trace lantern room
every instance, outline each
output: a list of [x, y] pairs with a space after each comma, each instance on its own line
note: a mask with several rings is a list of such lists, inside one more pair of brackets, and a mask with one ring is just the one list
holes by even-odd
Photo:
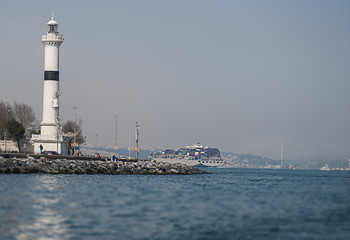
[[47, 24], [47, 32], [50, 33], [58, 33], [58, 24], [53, 18], [52, 16], [51, 19]]

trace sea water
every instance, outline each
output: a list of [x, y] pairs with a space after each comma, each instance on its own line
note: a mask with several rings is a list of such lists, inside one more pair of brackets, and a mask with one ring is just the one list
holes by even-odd
[[259, 169], [208, 169], [213, 174], [197, 175], [50, 175], [44, 174], [8, 175], [0, 174], [0, 239], [350, 239], [350, 171], [273, 170]]

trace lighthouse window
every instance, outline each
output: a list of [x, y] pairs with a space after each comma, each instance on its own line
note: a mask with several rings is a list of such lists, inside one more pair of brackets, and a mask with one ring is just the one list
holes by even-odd
[[59, 26], [55, 25], [48, 25], [48, 32], [57, 32], [57, 27]]

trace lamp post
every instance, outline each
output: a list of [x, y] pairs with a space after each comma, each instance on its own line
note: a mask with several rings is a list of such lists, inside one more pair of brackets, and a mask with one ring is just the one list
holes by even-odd
[[284, 146], [282, 143], [281, 148], [281, 168], [284, 168]]
[[139, 158], [139, 128], [140, 124], [139, 126], [138, 122], [136, 122], [136, 160], [140, 159]]
[[75, 106], [71, 106], [71, 108], [75, 110], [75, 115], [74, 130], [74, 141], [73, 139], [74, 143], [73, 150], [73, 155], [77, 155], [75, 153], [76, 142], [77, 128], [77, 107]]
[[116, 119], [116, 128], [115, 143], [115, 156], [117, 157], [118, 142], [117, 129], [117, 115], [114, 115], [114, 116]]
[[[60, 126], [60, 118], [61, 117], [57, 116], [57, 131], [56, 146], [56, 151], [59, 155], [59, 143], [58, 145], [59, 140], [59, 136], [60, 130], [59, 132]], [[61, 155], [62, 153], [62, 147], [60, 153]]]
[[5, 148], [4, 150], [6, 154], [7, 151], [7, 137], [8, 129], [7, 131], [8, 125], [8, 116], [11, 111], [9, 108], [6, 113], [7, 113], [6, 116], [6, 123], [4, 136], [5, 140]]
[[74, 143], [76, 143], [76, 139], [77, 127], [77, 107], [75, 106], [70, 107], [75, 110], [75, 116], [74, 131]]
[[96, 150], [98, 146], [98, 134], [95, 134], [96, 138]]
[[129, 154], [129, 159], [131, 159], [131, 116], [129, 116], [129, 148], [128, 146]]

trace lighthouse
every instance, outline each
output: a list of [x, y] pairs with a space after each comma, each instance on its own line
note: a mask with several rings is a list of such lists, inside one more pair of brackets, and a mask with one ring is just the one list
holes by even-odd
[[43, 102], [42, 121], [40, 124], [40, 135], [32, 135], [32, 141], [34, 144], [34, 153], [40, 153], [44, 151], [56, 152], [60, 154], [68, 154], [67, 140], [62, 136], [60, 126], [61, 125], [59, 111], [59, 99], [61, 94], [59, 87], [59, 49], [64, 40], [63, 35], [58, 33], [58, 24], [54, 19], [53, 12], [51, 19], [46, 25], [46, 32], [42, 37], [42, 42], [44, 45], [44, 72], [43, 95]]

